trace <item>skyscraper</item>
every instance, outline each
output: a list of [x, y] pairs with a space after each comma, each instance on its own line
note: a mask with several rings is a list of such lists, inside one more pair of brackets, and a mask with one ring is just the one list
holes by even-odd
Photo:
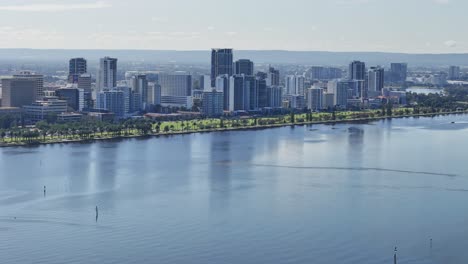
[[448, 79], [451, 80], [456, 80], [460, 79], [460, 67], [458, 66], [450, 66], [449, 68]]
[[117, 86], [117, 59], [115, 58], [105, 57], [100, 59], [100, 65], [98, 70], [96, 88], [100, 91], [104, 89], [109, 89], [113, 88]]
[[348, 93], [350, 89], [350, 82], [348, 81], [335, 80], [328, 82], [327, 93], [329, 93], [333, 94], [334, 98], [334, 106], [337, 106], [344, 109], [347, 108]]
[[87, 73], [87, 61], [83, 58], [71, 58], [69, 62], [69, 69], [68, 82], [71, 83], [77, 83], [80, 75]]
[[267, 74], [267, 85], [270, 86], [279, 86], [280, 84], [280, 75], [279, 71], [272, 67], [269, 67], [269, 70]]
[[230, 93], [229, 98], [229, 111], [243, 111], [254, 110], [258, 108], [258, 84], [256, 78], [253, 76], [239, 75], [235, 75], [230, 77], [230, 81], [229, 90]]
[[300, 95], [304, 96], [305, 94], [305, 79], [303, 76], [297, 75], [289, 75], [285, 77], [285, 95]]
[[161, 105], [166, 106], [176, 106], [190, 108], [192, 107], [192, 76], [187, 74], [181, 73], [176, 74], [163, 74], [159, 76], [159, 83], [161, 87]]
[[366, 71], [365, 69], [366, 67], [364, 62], [358, 61], [354, 61], [350, 63], [348, 73], [348, 79], [353, 80], [365, 80], [366, 75]]
[[405, 63], [391, 63], [390, 76], [391, 74], [390, 78], [392, 83], [400, 84], [404, 84], [406, 82], [407, 76], [407, 64]]
[[229, 93], [230, 77], [226, 74], [222, 75], [221, 75], [216, 78], [216, 84], [215, 86], [217, 91], [219, 92], [223, 92], [223, 102], [224, 110], [228, 111], [229, 109], [229, 99], [230, 91]]
[[203, 115], [208, 116], [220, 116], [222, 115], [224, 110], [223, 101], [224, 100], [223, 93], [221, 92], [216, 91], [216, 89], [211, 90], [213, 91], [207, 92], [209, 91], [204, 91], [202, 97], [202, 101], [203, 103], [201, 111]]
[[307, 105], [309, 110], [316, 111], [323, 109], [323, 89], [321, 88], [309, 88], [307, 91]]
[[376, 96], [381, 95], [382, 91], [384, 87], [384, 69], [380, 67], [371, 67], [368, 73], [368, 90], [369, 96]]
[[253, 76], [254, 74], [254, 63], [251, 61], [247, 59], [242, 59], [237, 61], [236, 61], [234, 65], [234, 74], [241, 75], [239, 74], [243, 74], [249, 76]]
[[223, 74], [227, 74], [228, 76], [232, 76], [233, 72], [233, 50], [231, 49], [212, 49], [211, 62], [211, 86], [215, 88], [216, 81], [216, 77]]
[[131, 85], [132, 91], [139, 102], [138, 103], [140, 109], [134, 109], [137, 110], [143, 110], [147, 108], [148, 106], [148, 82], [146, 76], [147, 75], [145, 75], [141, 74], [132, 76], [131, 81]]

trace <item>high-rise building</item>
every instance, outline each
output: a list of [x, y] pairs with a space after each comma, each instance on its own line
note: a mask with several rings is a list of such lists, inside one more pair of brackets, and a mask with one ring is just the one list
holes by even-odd
[[458, 66], [451, 66], [449, 67], [448, 78], [450, 80], [456, 80], [460, 79], [460, 67]]
[[159, 83], [161, 86], [161, 96], [191, 96], [192, 90], [192, 75], [184, 74], [161, 74], [159, 78]]
[[234, 74], [241, 75], [239, 74], [243, 74], [247, 76], [253, 76], [254, 74], [254, 63], [251, 61], [247, 59], [239, 59], [241, 60], [236, 61], [234, 65]]
[[140, 109], [136, 109], [137, 111], [146, 109], [149, 105], [148, 104], [148, 82], [146, 76], [147, 75], [145, 75], [141, 74], [132, 76], [131, 80], [131, 84], [132, 92], [136, 95], [138, 102]]
[[230, 83], [229, 88], [230, 92], [229, 99], [229, 111], [243, 111], [254, 110], [258, 108], [258, 91], [257, 82], [254, 76], [236, 75], [230, 77]]
[[212, 49], [211, 62], [211, 87], [215, 87], [216, 82], [216, 78], [220, 75], [227, 74], [228, 76], [232, 76], [233, 74], [233, 50], [231, 49]]
[[201, 75], [199, 79], [199, 81], [200, 89], [206, 91], [211, 91], [213, 87], [211, 85], [211, 76], [209, 75]]
[[321, 88], [317, 88], [313, 87], [315, 88], [309, 88], [307, 91], [307, 107], [309, 110], [316, 111], [323, 109], [323, 89]]
[[350, 89], [350, 82], [348, 81], [335, 80], [328, 82], [327, 93], [332, 93], [334, 96], [334, 106], [337, 106], [344, 109], [347, 108], [348, 93], [351, 88], [352, 90], [352, 86]]
[[98, 93], [97, 92], [96, 107], [98, 109], [107, 110], [114, 113], [116, 117], [121, 118], [125, 117], [126, 111], [126, 100], [125, 92], [120, 89], [107, 89], [109, 90], [104, 90]]
[[280, 108], [282, 105], [282, 99], [283, 91], [283, 87], [279, 86], [267, 86], [267, 95], [268, 107], [276, 108]]
[[269, 106], [268, 97], [268, 89], [267, 82], [265, 78], [257, 77], [257, 83], [258, 103], [258, 108], [262, 108], [271, 107]]
[[298, 75], [289, 75], [285, 77], [285, 95], [300, 95], [304, 96], [305, 94], [305, 80], [304, 76]]
[[115, 58], [105, 57], [100, 59], [100, 63], [97, 76], [97, 81], [96, 85], [98, 91], [102, 91], [104, 89], [111, 89], [115, 87], [117, 87], [117, 61], [119, 61]]
[[176, 74], [163, 74], [159, 76], [159, 83], [161, 87], [161, 105], [165, 106], [169, 106], [191, 108], [192, 106], [192, 76], [187, 74], [181, 73]]
[[369, 96], [374, 97], [382, 94], [382, 91], [384, 87], [384, 69], [380, 67], [372, 67], [369, 69], [368, 76], [368, 90]]
[[391, 63], [390, 74], [390, 79], [392, 83], [399, 84], [403, 84], [406, 82], [407, 76], [407, 63]]
[[31, 80], [34, 82], [35, 90], [36, 95], [35, 96], [34, 101], [43, 99], [44, 93], [44, 79], [43, 75], [37, 74], [33, 72], [29, 71], [21, 71], [19, 74], [13, 75], [13, 78], [22, 78]]
[[323, 99], [322, 104], [323, 109], [330, 109], [334, 108], [335, 105], [334, 102], [335, 97], [333, 93], [328, 93], [328, 92], [323, 94]]
[[225, 74], [223, 75], [221, 75], [216, 78], [216, 84], [215, 86], [217, 91], [219, 92], [223, 92], [223, 96], [224, 98], [223, 100], [224, 110], [227, 111], [229, 110], [229, 89], [230, 79], [229, 75]]
[[80, 111], [84, 108], [83, 107], [80, 103], [83, 99], [80, 100], [80, 95], [84, 95], [83, 94], [78, 88], [61, 88], [56, 90], [55, 89], [55, 94], [59, 99], [67, 101], [68, 107], [69, 107], [75, 111]]
[[358, 61], [354, 61], [350, 63], [348, 73], [348, 79], [351, 80], [365, 80], [366, 74], [366, 67], [364, 62]]
[[83, 98], [84, 102], [84, 107], [85, 109], [89, 109], [93, 107], [92, 88], [92, 78], [90, 74], [83, 74], [78, 77], [78, 81], [77, 85], [78, 89], [83, 90], [84, 96]]
[[270, 86], [279, 86], [280, 84], [280, 75], [279, 71], [272, 67], [269, 67], [269, 69], [267, 75], [267, 85]]
[[156, 106], [161, 105], [161, 87], [159, 84], [155, 83], [152, 83], [148, 85], [148, 104]]
[[13, 77], [9, 78], [5, 78], [1, 80], [2, 84], [2, 107], [21, 107], [25, 105], [29, 105], [37, 100], [36, 81], [27, 78]]
[[342, 70], [338, 68], [324, 67], [316, 66], [312, 66], [310, 70], [310, 76], [311, 80], [326, 80], [337, 79], [342, 77]]
[[223, 115], [224, 107], [223, 103], [224, 99], [223, 93], [221, 92], [216, 91], [216, 89], [213, 89], [213, 90], [209, 92], [205, 91], [203, 92], [202, 99], [202, 107], [201, 111], [203, 115], [211, 117], [212, 116], [219, 116]]
[[83, 58], [71, 58], [69, 62], [69, 69], [68, 82], [71, 83], [77, 83], [80, 75], [87, 73], [87, 61]]

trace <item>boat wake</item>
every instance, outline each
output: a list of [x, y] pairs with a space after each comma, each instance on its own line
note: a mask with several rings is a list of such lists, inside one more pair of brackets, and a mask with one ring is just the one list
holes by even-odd
[[454, 177], [459, 176], [455, 174], [445, 173], [432, 172], [418, 171], [407, 170], [389, 169], [383, 168], [361, 167], [345, 167], [323, 166], [293, 166], [283, 165], [261, 164], [251, 164], [253, 166], [260, 167], [264, 167], [283, 168], [290, 169], [313, 170], [332, 170], [355, 171], [371, 171], [388, 172], [392, 172], [412, 174], [434, 175], [439, 176]]

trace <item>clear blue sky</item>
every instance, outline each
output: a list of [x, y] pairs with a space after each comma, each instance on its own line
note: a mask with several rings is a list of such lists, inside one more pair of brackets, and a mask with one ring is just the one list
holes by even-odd
[[290, 0], [286, 1], [272, 0], [240, 0], [234, 1], [212, 0], [62, 0], [0, 0], [0, 48], [43, 48], [124, 49], [159, 49], [200, 50], [215, 47], [231, 47], [237, 49], [261, 49], [348, 51], [378, 51], [430, 53], [468, 52], [468, 39], [466, 17], [468, 10], [468, 0]]

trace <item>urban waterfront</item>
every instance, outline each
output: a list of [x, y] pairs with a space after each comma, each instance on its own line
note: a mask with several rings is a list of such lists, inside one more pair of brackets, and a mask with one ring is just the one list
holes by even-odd
[[[61, 144], [0, 149], [0, 250], [2, 262], [9, 263], [302, 263], [393, 263], [393, 247], [398, 246], [399, 263], [461, 263], [468, 258], [466, 237], [468, 233], [466, 202], [468, 195], [468, 183], [466, 161], [468, 115], [443, 116], [384, 120], [368, 123], [284, 127], [266, 130], [222, 132], [100, 142], [92, 144]], [[95, 210], [96, 205], [99, 209], [98, 219]]]

